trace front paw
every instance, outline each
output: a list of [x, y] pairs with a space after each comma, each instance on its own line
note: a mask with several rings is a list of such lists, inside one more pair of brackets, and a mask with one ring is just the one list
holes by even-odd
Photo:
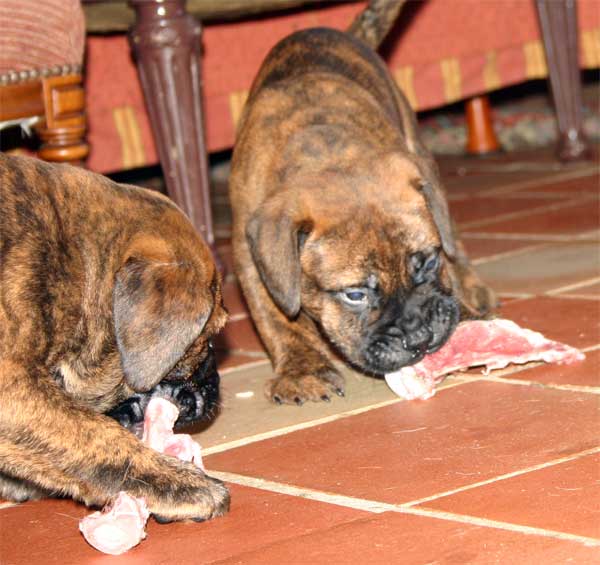
[[323, 367], [316, 370], [299, 373], [285, 373], [269, 381], [266, 386], [266, 396], [275, 403], [282, 404], [295, 404], [299, 406], [308, 400], [313, 401], [330, 401], [332, 393], [343, 397], [345, 393], [345, 380], [336, 370], [330, 367]]
[[155, 489], [153, 495], [146, 497], [148, 508], [158, 522], [163, 523], [182, 520], [204, 521], [224, 514], [228, 511], [230, 503], [229, 491], [222, 481], [208, 476], [198, 469], [194, 469], [189, 473], [181, 473], [173, 474], [169, 485]]

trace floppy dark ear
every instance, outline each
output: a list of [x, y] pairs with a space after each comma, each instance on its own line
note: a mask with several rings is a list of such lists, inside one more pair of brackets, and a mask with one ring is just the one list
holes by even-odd
[[252, 256], [263, 283], [266, 287], [274, 301], [288, 317], [293, 318], [298, 314], [301, 304], [300, 294], [301, 270], [299, 255], [299, 224], [292, 219], [286, 209], [281, 198], [277, 198], [267, 202], [253, 214], [246, 227], [246, 235]]
[[456, 249], [451, 219], [446, 198], [441, 189], [435, 182], [425, 181], [420, 185], [420, 189], [426, 200], [427, 206], [431, 213], [435, 224], [439, 233], [443, 250], [450, 259], [454, 259], [456, 255]]
[[152, 261], [130, 257], [117, 273], [113, 294], [113, 311], [116, 339], [126, 381], [135, 391], [146, 391], [156, 385], [177, 362], [200, 334], [212, 310], [212, 302], [208, 297], [208, 289], [200, 288], [192, 269], [175, 263]]

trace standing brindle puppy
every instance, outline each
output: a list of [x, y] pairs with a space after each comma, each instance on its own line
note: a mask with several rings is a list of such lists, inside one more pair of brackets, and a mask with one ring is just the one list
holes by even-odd
[[254, 321], [271, 358], [276, 376], [267, 386], [267, 396], [277, 402], [302, 404], [306, 400], [329, 400], [332, 393], [344, 394], [344, 381], [333, 362], [333, 349], [352, 366], [368, 374], [383, 375], [415, 362], [444, 345], [461, 316], [480, 316], [494, 305], [493, 295], [473, 272], [452, 227], [448, 207], [433, 158], [419, 142], [413, 112], [374, 50], [394, 21], [402, 0], [372, 0], [347, 33], [321, 28], [299, 31], [279, 42], [267, 56], [253, 85], [239, 127], [230, 176], [235, 268]]
[[[101, 176], [74, 167], [51, 165], [38, 160], [0, 155], [0, 497], [18, 501], [46, 495], [69, 496], [91, 505], [105, 505], [121, 490], [146, 499], [149, 508], [159, 520], [206, 519], [226, 512], [229, 500], [225, 486], [192, 465], [158, 453], [144, 446], [136, 437], [103, 413], [118, 406], [114, 416], [125, 417], [127, 410], [140, 409], [156, 388], [180, 402], [185, 421], [192, 421], [210, 412], [218, 381], [208, 340], [225, 324], [219, 277], [208, 249], [182, 213], [167, 198], [147, 190], [116, 184]], [[134, 403], [119, 404], [133, 397]]]

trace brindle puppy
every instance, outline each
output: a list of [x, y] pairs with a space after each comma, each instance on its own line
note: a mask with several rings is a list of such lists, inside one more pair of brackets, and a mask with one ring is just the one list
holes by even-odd
[[211, 410], [201, 391], [207, 386], [214, 389], [216, 378], [208, 340], [224, 326], [225, 318], [218, 275], [208, 249], [182, 213], [167, 198], [147, 190], [117, 184], [101, 176], [74, 167], [51, 165], [37, 160], [0, 154], [0, 452], [0, 497], [19, 500], [46, 495], [69, 496], [91, 505], [104, 505], [121, 490], [145, 498], [151, 511], [161, 520], [204, 519], [224, 513], [228, 507], [228, 492], [222, 483], [205, 475], [195, 466], [155, 452], [104, 413], [137, 394], [143, 395], [157, 386], [185, 389], [195, 402], [185, 413], [192, 420]]
[[[267, 384], [267, 396], [277, 402], [302, 404], [306, 400], [329, 400], [332, 393], [344, 394], [344, 380], [333, 364], [334, 350], [359, 371], [379, 376], [413, 363], [442, 346], [457, 324], [461, 309], [464, 317], [486, 314], [495, 299], [471, 269], [460, 242], [455, 237], [435, 163], [417, 137], [414, 115], [383, 63], [369, 45], [350, 34], [320, 27], [294, 33], [271, 49], [253, 85], [239, 126], [230, 179], [230, 195], [234, 218], [233, 233], [235, 269], [255, 323], [271, 358], [277, 377]], [[351, 27], [352, 33], [375, 46], [386, 32], [402, 2], [395, 0], [375, 0]]]

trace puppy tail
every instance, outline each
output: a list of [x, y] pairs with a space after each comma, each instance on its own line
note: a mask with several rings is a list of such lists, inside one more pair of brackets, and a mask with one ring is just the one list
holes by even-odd
[[348, 29], [348, 33], [361, 40], [373, 49], [377, 49], [392, 27], [397, 18], [400, 11], [406, 0], [369, 0], [367, 7], [358, 15]]

